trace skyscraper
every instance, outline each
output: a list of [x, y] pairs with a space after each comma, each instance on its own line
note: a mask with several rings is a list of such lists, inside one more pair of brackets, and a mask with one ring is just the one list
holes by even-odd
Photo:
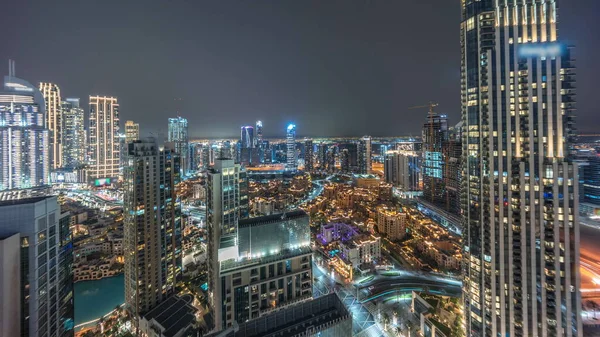
[[119, 176], [120, 152], [119, 129], [119, 105], [116, 97], [96, 96], [89, 96], [89, 107], [90, 111], [89, 120], [89, 142], [90, 164], [89, 177], [92, 179], [115, 178]]
[[63, 123], [62, 119], [61, 98], [60, 90], [57, 84], [42, 82], [39, 86], [40, 91], [44, 97], [45, 103], [45, 125], [50, 133], [50, 169], [52, 170], [63, 167], [63, 133], [62, 129]]
[[134, 122], [130, 120], [129, 120], [125, 122], [125, 142], [128, 143], [135, 141], [140, 139], [140, 133], [139, 124]]
[[289, 124], [286, 130], [286, 144], [287, 148], [286, 157], [286, 162], [285, 169], [289, 171], [297, 171], [297, 165], [296, 144], [295, 140], [296, 132], [296, 126], [293, 124]]
[[85, 163], [85, 138], [84, 111], [80, 106], [80, 102], [79, 98], [68, 98], [62, 102], [62, 130], [63, 138], [62, 142], [63, 146], [63, 166], [66, 168], [74, 168]]
[[505, 0], [461, 1], [462, 16], [461, 31], [461, 92], [463, 132], [463, 166], [462, 199], [464, 222], [464, 292], [467, 336], [582, 336], [579, 258], [578, 169], [570, 162], [569, 149], [574, 129], [574, 71], [568, 48], [558, 41], [557, 26], [557, 1], [547, 0], [513, 1]]
[[175, 191], [175, 185], [181, 180], [180, 171], [180, 159], [178, 155], [168, 150], [160, 149], [154, 138], [142, 141], [138, 140], [127, 144], [128, 149], [124, 171], [124, 215], [125, 301], [127, 308], [135, 318], [156, 306], [174, 292], [177, 279], [180, 275], [182, 259], [181, 236], [181, 210]]
[[254, 132], [254, 128], [251, 126], [242, 126], [241, 129], [241, 138], [240, 136], [241, 144], [241, 148], [253, 148], [255, 145]]
[[21, 79], [14, 77], [14, 63], [11, 63], [9, 75], [4, 77], [3, 89], [0, 93], [0, 190], [29, 188], [48, 184], [50, 174], [49, 163], [49, 132], [44, 126], [44, 117], [45, 105], [44, 98], [36, 87]]
[[385, 156], [384, 167], [384, 173], [385, 181], [400, 187], [405, 191], [415, 191], [420, 190], [421, 178], [421, 158], [415, 151], [388, 151]]
[[[12, 276], [3, 280], [0, 292], [0, 301], [11, 297], [13, 306], [8, 308], [7, 317], [18, 322], [11, 325], [11, 333], [16, 329], [20, 330], [20, 335], [9, 334], [5, 336], [65, 337], [72, 336], [74, 331], [73, 299], [72, 248], [68, 213], [61, 214], [56, 195], [0, 201], [0, 250], [2, 259], [0, 277]], [[11, 260], [3, 259], [10, 256]], [[8, 284], [3, 283], [8, 279]]]
[[256, 134], [255, 141], [255, 147], [259, 148], [263, 148], [263, 124], [260, 120], [256, 122], [255, 130]]
[[188, 123], [187, 119], [180, 117], [175, 118], [169, 118], [168, 125], [168, 141], [174, 143], [175, 151], [180, 155], [181, 159], [181, 168], [184, 175], [190, 170], [189, 149], [188, 127]]
[[439, 206], [444, 205], [445, 198], [444, 175], [444, 166], [443, 145], [448, 139], [448, 127], [447, 116], [435, 113], [433, 109], [435, 105], [431, 104], [427, 119], [422, 129], [423, 149], [422, 171], [423, 173], [423, 199], [435, 205]]
[[340, 168], [342, 173], [349, 173], [350, 171], [350, 154], [348, 149], [346, 148], [341, 151], [340, 156]]
[[306, 138], [304, 142], [304, 149], [305, 153], [304, 155], [305, 167], [305, 171], [311, 172], [314, 168], [314, 148], [313, 141], [314, 140]]
[[237, 258], [237, 220], [248, 217], [248, 183], [245, 169], [239, 164], [235, 164], [232, 159], [217, 158], [208, 172], [206, 208], [206, 215], [208, 231], [207, 239], [208, 243], [208, 283], [209, 301], [212, 307], [216, 326], [220, 329], [226, 318], [221, 310], [216, 310], [221, 307], [225, 296], [221, 293], [220, 266], [223, 261]]
[[361, 138], [358, 144], [357, 150], [358, 154], [358, 174], [367, 174], [371, 173], [371, 148], [372, 140], [370, 136], [365, 136]]

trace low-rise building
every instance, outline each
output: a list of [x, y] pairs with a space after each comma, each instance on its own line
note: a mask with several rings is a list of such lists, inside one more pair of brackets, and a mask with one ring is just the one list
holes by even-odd
[[198, 334], [191, 334], [196, 331], [197, 314], [198, 310], [192, 305], [193, 295], [187, 294], [180, 297], [175, 295], [167, 299], [145, 314], [138, 318], [140, 336], [155, 337], [180, 337]]
[[352, 263], [354, 268], [358, 268], [361, 264], [373, 262], [381, 257], [381, 240], [379, 236], [371, 235], [360, 235], [347, 242], [340, 243], [342, 257]]
[[406, 225], [407, 217], [406, 213], [393, 209], [383, 206], [384, 207], [379, 207], [377, 215], [377, 226], [380, 233], [384, 234], [391, 240], [400, 240], [404, 238], [406, 234]]

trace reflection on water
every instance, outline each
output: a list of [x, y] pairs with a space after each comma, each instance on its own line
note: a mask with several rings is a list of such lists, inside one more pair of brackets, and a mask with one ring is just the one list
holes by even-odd
[[79, 282], [75, 284], [75, 325], [77, 325], [94, 320], [112, 311], [117, 306], [124, 302], [124, 276], [121, 274], [116, 276], [99, 280]]

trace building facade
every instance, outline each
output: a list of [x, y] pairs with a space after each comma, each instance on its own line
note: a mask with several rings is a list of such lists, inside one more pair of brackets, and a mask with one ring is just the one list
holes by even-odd
[[89, 151], [90, 157], [89, 178], [94, 179], [115, 178], [119, 176], [120, 158], [119, 119], [119, 105], [116, 97], [96, 96], [89, 96], [89, 107], [90, 111], [89, 118]]
[[296, 141], [295, 139], [296, 135], [296, 126], [293, 124], [289, 124], [286, 130], [286, 162], [285, 169], [288, 171], [297, 171], [297, 164]]
[[[18, 317], [20, 336], [53, 337], [74, 336], [72, 260], [71, 237], [68, 229], [69, 213], [61, 214], [56, 195], [32, 198], [7, 200], [0, 201], [0, 236], [3, 248], [10, 248], [9, 256], [18, 257], [17, 264], [12, 263], [11, 270], [14, 274], [16, 267], [20, 279], [17, 287], [10, 289], [19, 295], [19, 306], [10, 310], [14, 319]], [[18, 235], [18, 245], [12, 244], [8, 247], [6, 238], [13, 238]], [[1, 270], [0, 275], [5, 275], [9, 270]], [[3, 268], [8, 265], [3, 263]]]
[[80, 102], [79, 98], [67, 98], [62, 103], [62, 148], [63, 158], [62, 163], [64, 168], [75, 168], [85, 164], [86, 141], [84, 111], [80, 106]]
[[463, 155], [462, 210], [464, 222], [463, 245], [463, 291], [467, 336], [582, 336], [579, 258], [578, 169], [570, 162], [569, 151], [574, 131], [574, 70], [569, 51], [557, 38], [558, 14], [557, 1], [466, 0], [461, 2], [461, 93], [463, 132], [462, 143]]
[[15, 189], [20, 189], [48, 185], [50, 173], [49, 132], [44, 126], [45, 102], [41, 93], [37, 88], [26, 81], [15, 77], [12, 73], [4, 77], [3, 89], [0, 94], [0, 190]]
[[399, 240], [403, 239], [406, 235], [406, 227], [407, 215], [406, 213], [395, 210], [388, 209], [387, 207], [382, 207], [378, 209], [377, 216], [377, 226], [380, 234], [385, 234], [389, 240]]
[[405, 191], [417, 191], [421, 189], [422, 182], [421, 167], [421, 156], [413, 151], [388, 151], [385, 156], [384, 167], [384, 173], [385, 181], [401, 188]]
[[365, 136], [361, 138], [358, 144], [357, 150], [358, 154], [358, 174], [370, 174], [372, 167], [371, 161], [372, 143], [372, 138], [369, 136]]
[[188, 123], [187, 119], [180, 117], [175, 118], [169, 118], [168, 123], [168, 141], [174, 144], [175, 151], [180, 155], [181, 161], [181, 168], [184, 175], [190, 170], [189, 145], [188, 128]]
[[207, 238], [208, 244], [207, 250], [208, 260], [208, 282], [209, 302], [213, 310], [216, 327], [220, 330], [226, 317], [222, 316], [222, 311], [215, 308], [221, 308], [223, 301], [221, 290], [220, 267], [222, 261], [236, 258], [238, 253], [236, 248], [237, 234], [237, 220], [248, 217], [248, 183], [245, 169], [231, 159], [217, 158], [212, 166], [208, 171], [206, 210], [206, 216], [208, 232]]
[[304, 163], [305, 171], [311, 172], [314, 168], [314, 149], [313, 140], [311, 139], [305, 139], [304, 144], [304, 150], [305, 152], [304, 157], [305, 165]]
[[45, 125], [50, 134], [50, 152], [50, 169], [52, 170], [63, 167], [63, 127], [60, 88], [55, 84], [42, 82], [39, 86], [40, 91], [44, 97], [45, 105]]
[[135, 141], [140, 139], [140, 132], [139, 123], [135, 123], [134, 121], [129, 120], [125, 122], [125, 142], [128, 143]]
[[181, 208], [175, 192], [175, 185], [181, 181], [179, 155], [167, 150], [160, 149], [154, 138], [142, 141], [135, 141], [128, 144], [127, 161], [124, 171], [124, 239], [125, 301], [127, 309], [136, 318], [150, 310], [174, 293], [176, 282], [181, 272], [182, 257], [181, 240]]
[[443, 205], [445, 193], [444, 178], [444, 168], [443, 145], [448, 139], [448, 129], [447, 116], [435, 113], [432, 105], [428, 114], [426, 122], [423, 127], [422, 131], [423, 147], [422, 171], [423, 175], [423, 198], [427, 201], [436, 205]]

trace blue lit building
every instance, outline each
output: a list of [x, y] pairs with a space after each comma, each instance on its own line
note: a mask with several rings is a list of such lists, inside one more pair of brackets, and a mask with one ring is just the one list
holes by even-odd
[[445, 202], [444, 169], [444, 163], [443, 148], [445, 143], [448, 139], [448, 127], [447, 116], [435, 113], [432, 106], [422, 130], [423, 139], [422, 166], [423, 190], [423, 199], [435, 205], [443, 205]]
[[297, 171], [297, 164], [296, 141], [295, 139], [296, 135], [296, 125], [292, 124], [289, 124], [286, 130], [286, 162], [285, 169], [289, 171]]

